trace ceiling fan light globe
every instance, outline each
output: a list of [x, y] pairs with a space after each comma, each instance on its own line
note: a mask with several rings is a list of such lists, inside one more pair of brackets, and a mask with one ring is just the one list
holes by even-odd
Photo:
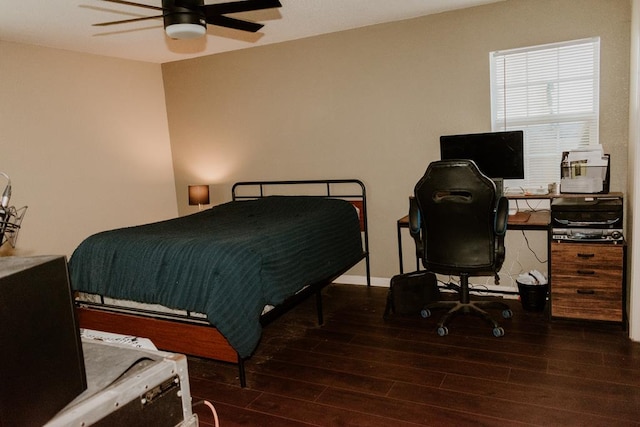
[[192, 39], [201, 37], [206, 34], [206, 27], [200, 24], [188, 23], [179, 23], [166, 26], [165, 31], [168, 37], [181, 40]]

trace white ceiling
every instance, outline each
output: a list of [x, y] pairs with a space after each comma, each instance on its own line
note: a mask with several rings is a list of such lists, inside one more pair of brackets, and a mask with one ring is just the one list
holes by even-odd
[[[266, 25], [256, 34], [209, 26], [207, 36], [199, 39], [178, 41], [169, 39], [164, 35], [162, 19], [157, 19], [105, 27], [93, 27], [94, 23], [126, 19], [157, 14], [153, 10], [95, 0], [1, 0], [0, 5], [0, 40], [30, 44], [155, 63], [161, 63], [312, 36], [382, 23], [407, 19], [457, 9], [495, 2], [504, 0], [281, 0], [282, 8], [236, 14], [235, 17], [259, 22]], [[139, 0], [138, 3], [160, 6], [162, 0]], [[221, 3], [225, 0], [206, 0], [206, 4]]]

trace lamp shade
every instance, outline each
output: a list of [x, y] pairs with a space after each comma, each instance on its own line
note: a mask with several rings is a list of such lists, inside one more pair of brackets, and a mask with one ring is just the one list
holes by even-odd
[[188, 191], [189, 205], [205, 205], [210, 203], [209, 194], [209, 185], [188, 185]]
[[165, 29], [167, 36], [173, 39], [184, 40], [198, 38], [204, 36], [206, 33], [206, 27], [202, 25], [198, 24], [182, 23], [177, 24], [173, 24], [166, 27]]

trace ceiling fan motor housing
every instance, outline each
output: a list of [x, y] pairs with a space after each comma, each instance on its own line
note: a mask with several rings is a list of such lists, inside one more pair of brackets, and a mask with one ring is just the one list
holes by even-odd
[[202, 8], [204, 4], [204, 0], [162, 0], [162, 6], [165, 11], [163, 16], [165, 29], [169, 37], [179, 39], [183, 39], [199, 37], [206, 33], [206, 17]]

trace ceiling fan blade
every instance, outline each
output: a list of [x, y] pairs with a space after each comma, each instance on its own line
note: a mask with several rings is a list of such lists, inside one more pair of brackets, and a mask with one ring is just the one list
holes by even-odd
[[242, 12], [265, 9], [282, 7], [282, 6], [279, 0], [246, 0], [242, 1], [238, 1], [207, 5], [202, 6], [207, 17], [215, 15], [219, 15]]
[[215, 15], [213, 16], [208, 16], [206, 20], [208, 24], [244, 31], [251, 32], [256, 32], [260, 30], [264, 25], [262, 24], [246, 21], [232, 18], [220, 15]]
[[154, 6], [143, 4], [121, 0], [101, 0], [103, 1], [120, 4], [132, 6], [141, 7], [156, 10], [163, 10], [163, 8], [162, 7]]
[[127, 23], [140, 21], [152, 19], [163, 18], [163, 15], [158, 15], [156, 16], [152, 16], [136, 18], [129, 19], [116, 21], [105, 22], [101, 23], [93, 24], [93, 26], [106, 26]]
[[250, 0], [234, 1], [208, 5], [204, 5], [204, 0], [193, 0], [188, 1], [184, 0], [162, 1], [164, 7], [153, 6], [124, 0], [101, 0], [107, 2], [131, 6], [146, 8], [165, 12], [162, 15], [143, 17], [114, 21], [92, 24], [95, 26], [106, 26], [160, 18], [167, 16], [171, 16], [176, 13], [203, 13], [208, 24], [255, 33], [265, 25], [229, 17], [223, 15], [242, 12], [282, 7], [280, 0]]

